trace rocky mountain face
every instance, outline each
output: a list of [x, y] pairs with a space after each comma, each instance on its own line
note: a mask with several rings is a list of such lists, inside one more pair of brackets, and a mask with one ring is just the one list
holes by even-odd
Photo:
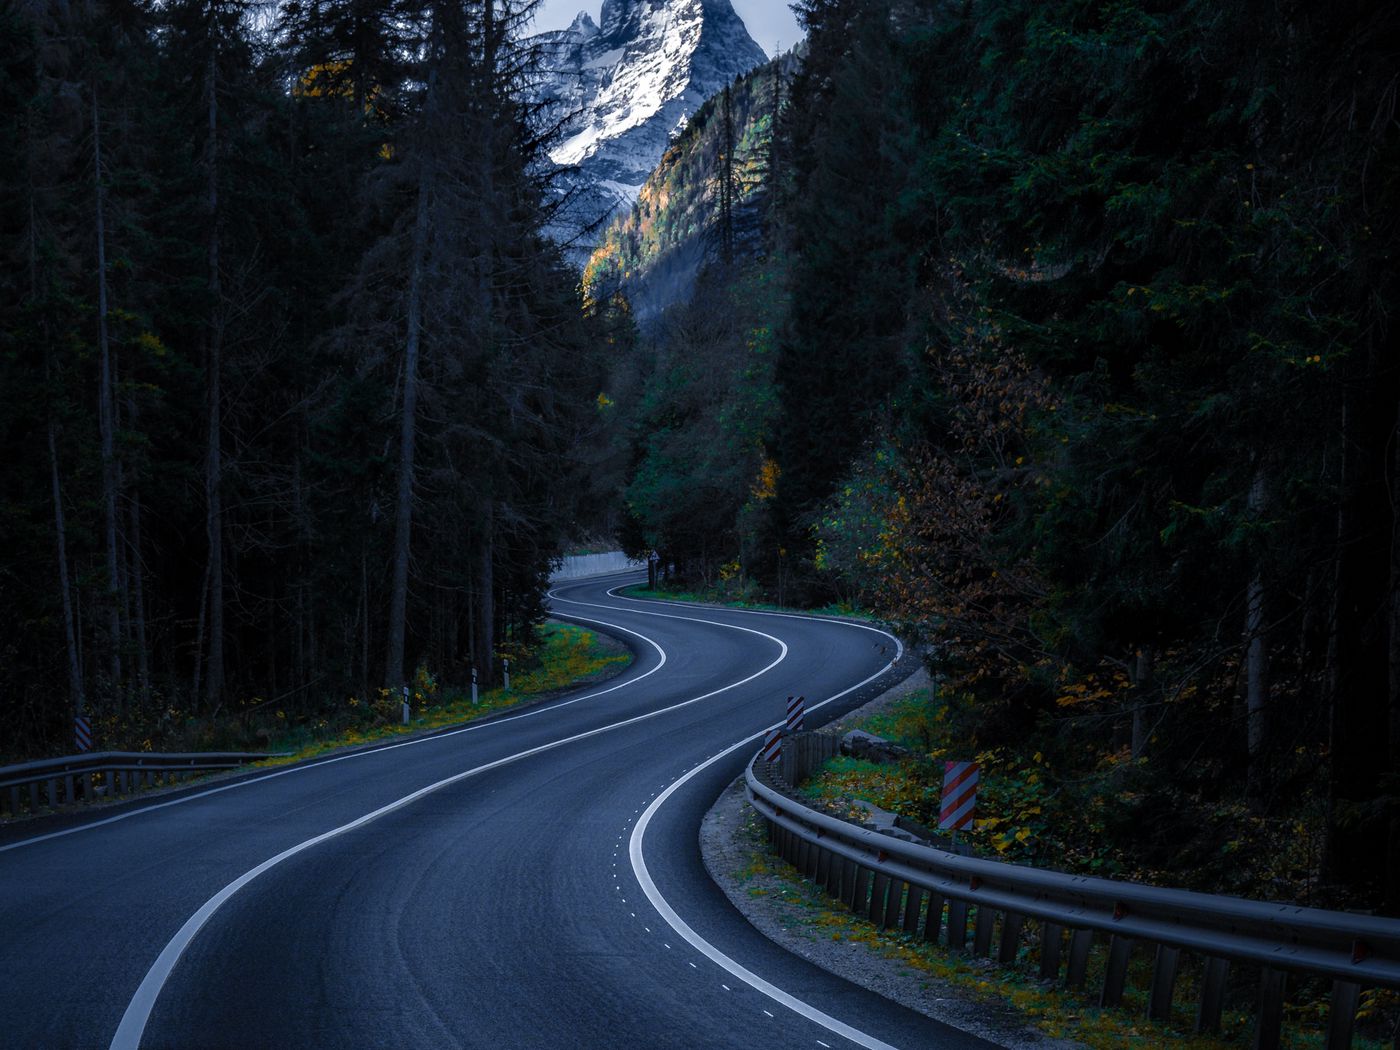
[[567, 171], [560, 179], [559, 192], [572, 192], [551, 233], [567, 244], [578, 261], [587, 260], [610, 216], [632, 205], [669, 144], [704, 101], [734, 79], [767, 60], [728, 0], [603, 0], [600, 26], [582, 12], [568, 29], [537, 35], [544, 73], [532, 90], [548, 122], [565, 121], [562, 135], [549, 156]]
[[[702, 268], [721, 259], [719, 190], [725, 132], [721, 98], [712, 97], [693, 114], [684, 130], [672, 141], [630, 208], [610, 220], [583, 272], [588, 295], [602, 300], [620, 291], [627, 299], [636, 320], [644, 326], [659, 318], [668, 306], [688, 299]], [[733, 84], [730, 103], [734, 145], [732, 176], [734, 180], [733, 237], [736, 259], [750, 258], [762, 252], [762, 217], [768, 205], [773, 166], [772, 137], [776, 113], [802, 58], [796, 50], [756, 68]]]

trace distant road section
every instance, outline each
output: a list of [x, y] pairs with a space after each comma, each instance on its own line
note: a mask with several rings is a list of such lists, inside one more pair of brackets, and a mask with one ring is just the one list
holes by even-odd
[[551, 575], [551, 580], [557, 582], [631, 571], [646, 571], [646, 562], [632, 560], [620, 551], [566, 557], [560, 569]]

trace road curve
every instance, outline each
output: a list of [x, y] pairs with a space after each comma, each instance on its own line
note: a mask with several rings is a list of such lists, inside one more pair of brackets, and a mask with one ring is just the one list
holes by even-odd
[[627, 641], [638, 657], [624, 674], [602, 686], [436, 736], [304, 764], [101, 812], [0, 830], [0, 1046], [26, 1048], [486, 1047], [931, 1047], [966, 1050], [991, 1044], [938, 1024], [820, 970], [768, 942], [735, 911], [703, 870], [696, 837], [703, 814], [756, 748], [754, 736], [779, 719], [788, 693], [805, 693], [819, 723], [866, 700], [889, 680], [894, 641], [867, 627], [823, 619], [636, 601], [612, 594], [616, 578], [562, 584], [551, 598], [555, 616], [587, 623]]

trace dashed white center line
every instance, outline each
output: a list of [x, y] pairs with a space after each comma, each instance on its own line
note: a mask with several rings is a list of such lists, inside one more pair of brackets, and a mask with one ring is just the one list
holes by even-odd
[[688, 962], [688, 964], [691, 968], [699, 970], [695, 963], [691, 962]]
[[732, 991], [732, 989], [726, 984], [721, 983], [721, 987], [726, 991]]
[[774, 1014], [773, 1014], [765, 1009], [762, 1011], [765, 1015], [771, 1018], [774, 1018]]

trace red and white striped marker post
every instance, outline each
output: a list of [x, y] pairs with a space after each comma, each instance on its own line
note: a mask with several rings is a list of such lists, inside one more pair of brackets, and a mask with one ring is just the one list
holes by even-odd
[[781, 740], [782, 728], [774, 727], [766, 732], [762, 752], [765, 762], [771, 763], [779, 760], [781, 753]]
[[805, 696], [788, 696], [786, 704], [786, 719], [784, 727], [785, 732], [798, 732], [804, 729]]
[[978, 763], [946, 761], [939, 824], [939, 829], [952, 831], [952, 840], [955, 845], [957, 832], [972, 827], [979, 776]]
[[91, 750], [92, 740], [91, 728], [89, 719], [83, 715], [76, 715], [74, 721], [74, 735], [76, 750], [81, 753]]

